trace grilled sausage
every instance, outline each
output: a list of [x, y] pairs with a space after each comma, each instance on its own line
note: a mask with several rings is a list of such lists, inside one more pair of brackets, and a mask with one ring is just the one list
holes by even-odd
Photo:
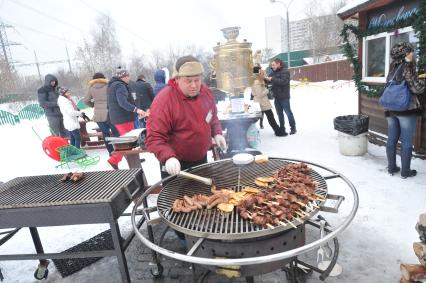
[[188, 204], [190, 206], [194, 206], [194, 202], [193, 202], [192, 198], [191, 198], [186, 195], [184, 195], [183, 198], [186, 204]]
[[174, 212], [181, 212], [180, 201], [179, 199], [176, 199], [174, 202], [172, 207]]
[[216, 200], [221, 197], [221, 194], [217, 193], [218, 194], [215, 194], [211, 196], [210, 197], [208, 200], [207, 205], [208, 203], [208, 206], [214, 202]]
[[210, 203], [208, 204], [207, 209], [211, 209], [221, 203], [224, 203], [228, 201], [228, 198], [224, 195], [220, 195], [220, 196]]

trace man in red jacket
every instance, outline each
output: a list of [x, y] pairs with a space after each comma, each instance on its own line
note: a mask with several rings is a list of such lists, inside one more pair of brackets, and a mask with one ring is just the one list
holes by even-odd
[[[228, 147], [222, 133], [221, 126], [217, 116], [217, 110], [213, 95], [208, 87], [202, 84], [202, 78], [203, 68], [200, 62], [193, 56], [183, 56], [176, 61], [173, 79], [169, 81], [168, 85], [157, 95], [150, 108], [150, 116], [147, 122], [147, 131], [146, 146], [149, 151], [155, 154], [160, 163], [165, 166], [167, 173], [171, 175], [178, 174], [182, 170], [207, 162], [207, 152], [211, 146], [213, 137], [216, 144], [224, 150]], [[162, 172], [162, 178], [168, 175]]]

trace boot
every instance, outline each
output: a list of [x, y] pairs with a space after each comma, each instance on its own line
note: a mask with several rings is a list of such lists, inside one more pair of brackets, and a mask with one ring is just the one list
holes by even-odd
[[290, 135], [293, 135], [297, 132], [295, 128], [292, 128], [290, 132]]
[[275, 130], [275, 135], [281, 137], [286, 136], [288, 135], [286, 131], [284, 130], [286, 129], [280, 128], [276, 131]]
[[118, 170], [118, 165], [114, 164], [112, 164], [109, 160], [108, 162], [110, 165], [114, 170]]
[[413, 177], [417, 175], [417, 171], [413, 169], [410, 170], [406, 173], [401, 173], [401, 177], [402, 179], [406, 179], [408, 177]]
[[396, 173], [400, 171], [400, 167], [396, 166], [395, 168], [391, 169], [388, 167], [387, 169], [389, 174], [392, 176], [395, 174], [393, 173]]

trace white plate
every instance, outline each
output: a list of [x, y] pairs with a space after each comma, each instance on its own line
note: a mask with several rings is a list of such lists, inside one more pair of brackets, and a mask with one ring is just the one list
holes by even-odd
[[239, 154], [235, 154], [232, 159], [234, 163], [234, 164], [239, 165], [244, 165], [249, 164], [254, 161], [254, 156], [250, 154], [246, 153], [237, 153]]

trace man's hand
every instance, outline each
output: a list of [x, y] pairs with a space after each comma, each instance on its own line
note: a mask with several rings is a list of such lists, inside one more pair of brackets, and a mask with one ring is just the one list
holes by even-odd
[[140, 109], [137, 109], [136, 113], [138, 114], [140, 118], [143, 118], [147, 116], [147, 114], [144, 110]]
[[227, 150], [227, 146], [225, 138], [224, 139], [223, 135], [219, 134], [214, 137], [214, 139], [215, 143], [224, 151], [226, 151]]
[[171, 157], [166, 161], [165, 165], [167, 173], [171, 175], [175, 175], [179, 173], [181, 169], [181, 166], [179, 160], [178, 161], [175, 157]]
[[272, 79], [272, 77], [268, 76], [267, 76], [264, 78], [265, 80], [270, 82]]

